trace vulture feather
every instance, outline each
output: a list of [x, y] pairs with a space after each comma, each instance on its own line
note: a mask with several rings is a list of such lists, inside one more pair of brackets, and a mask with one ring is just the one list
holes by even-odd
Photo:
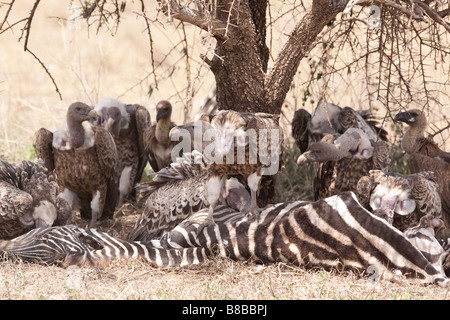
[[441, 200], [438, 191], [438, 187], [435, 181], [435, 175], [430, 171], [426, 171], [408, 175], [402, 175], [398, 173], [386, 172], [379, 170], [371, 170], [368, 175], [361, 178], [358, 184], [356, 193], [362, 205], [369, 210], [384, 216], [388, 222], [401, 231], [405, 231], [407, 229], [417, 225], [422, 217], [429, 215], [437, 219], [441, 219]]
[[[203, 156], [199, 151], [194, 150], [192, 153], [185, 153], [168, 167], [164, 168], [157, 172], [153, 180], [149, 182], [141, 183], [138, 186], [139, 192], [138, 197], [141, 201], [145, 201], [143, 212], [133, 228], [128, 235], [127, 239], [135, 241], [148, 241], [152, 239], [158, 238], [175, 227], [183, 220], [209, 205], [206, 189], [208, 177], [207, 165]], [[244, 210], [250, 201], [250, 197], [242, 184], [235, 179], [230, 179], [226, 181], [225, 187], [221, 192], [221, 200], [237, 210]]]
[[368, 174], [370, 170], [375, 169], [385, 170], [389, 167], [390, 159], [390, 147], [388, 143], [382, 140], [377, 142], [372, 146], [367, 136], [362, 130], [354, 128], [349, 128], [346, 132], [335, 139], [329, 134], [324, 137], [321, 141], [311, 144], [305, 152], [298, 157], [297, 164], [316, 163], [322, 164], [318, 168], [317, 177], [321, 177], [315, 183], [315, 198], [322, 198], [328, 197], [344, 191], [356, 191], [357, 185], [360, 178]]
[[[378, 127], [377, 123], [370, 113], [362, 110], [356, 111], [349, 107], [342, 108], [332, 103], [319, 103], [310, 115], [305, 109], [300, 109], [295, 112], [292, 122], [292, 134], [298, 147], [302, 153], [297, 161], [300, 164], [312, 162], [314, 174], [313, 180], [314, 200], [324, 198], [348, 190], [355, 191], [358, 180], [372, 169], [388, 170], [390, 163], [390, 145], [387, 141], [387, 132], [383, 129]], [[357, 145], [357, 149], [353, 148]]]
[[233, 176], [244, 177], [250, 190], [251, 201], [248, 213], [259, 213], [259, 208], [257, 200], [258, 196], [268, 203], [274, 195], [273, 180], [274, 176], [282, 166], [283, 138], [283, 133], [279, 125], [279, 115], [264, 113], [237, 112], [230, 110], [222, 110], [208, 117], [214, 133], [210, 140], [205, 136], [206, 141], [213, 142], [205, 150], [208, 160], [207, 169], [209, 173], [207, 187], [208, 200], [210, 205], [208, 218], [204, 225], [213, 223], [213, 210], [220, 197], [226, 178]]
[[439, 158], [449, 163], [450, 163], [450, 153], [441, 150], [431, 137], [425, 137], [424, 133], [427, 128], [427, 119], [424, 113], [418, 109], [409, 110], [409, 111], [398, 113], [393, 120], [406, 123], [409, 127], [402, 139], [402, 147], [405, 152], [409, 154], [417, 153], [434, 158]]
[[408, 166], [412, 174], [424, 171], [430, 171], [434, 172], [434, 176], [439, 188], [439, 194], [441, 198], [442, 212], [443, 219], [448, 230], [450, 227], [450, 153], [444, 151], [440, 149], [431, 137], [425, 137], [424, 133], [427, 127], [427, 120], [425, 114], [421, 110], [415, 109], [409, 111], [398, 113], [393, 120], [398, 121], [405, 122], [409, 127], [402, 139], [402, 148], [408, 155]]
[[[410, 169], [411, 173], [417, 173], [423, 171], [430, 171], [434, 173], [434, 178], [438, 186], [438, 191], [441, 199], [442, 213], [442, 218], [448, 231], [450, 228], [450, 163], [441, 160], [416, 153], [409, 155], [408, 162], [408, 166]], [[450, 238], [450, 232], [446, 231], [449, 236]]]
[[59, 188], [54, 174], [48, 171], [46, 167], [41, 163], [36, 163], [29, 161], [23, 161], [17, 164], [11, 164], [5, 161], [0, 161], [0, 239], [11, 239], [27, 232], [35, 227], [43, 227], [55, 225], [63, 225], [71, 222], [71, 210], [68, 203], [59, 195]]
[[120, 175], [119, 184], [119, 198], [117, 206], [120, 207], [129, 196], [134, 197], [135, 185], [141, 180], [147, 161], [147, 153], [144, 148], [144, 143], [143, 136], [144, 132], [151, 124], [150, 115], [147, 109], [141, 105], [131, 104], [126, 105], [118, 100], [111, 98], [105, 98], [98, 102], [94, 109], [98, 115], [98, 118], [95, 122], [96, 125], [101, 125], [110, 132], [114, 139], [116, 145], [118, 157], [118, 171]]
[[172, 163], [172, 150], [174, 146], [178, 144], [178, 141], [171, 141], [169, 133], [172, 128], [176, 127], [175, 123], [171, 121], [172, 107], [171, 102], [164, 100], [157, 102], [156, 109], [156, 122], [144, 131], [144, 147], [148, 156], [148, 160], [154, 172], [156, 172], [168, 166]]
[[80, 213], [82, 218], [91, 220], [90, 227], [94, 227], [98, 219], [105, 219], [113, 216], [118, 197], [118, 159], [116, 147], [111, 134], [102, 127], [95, 126], [91, 123], [97, 119], [97, 115], [90, 106], [80, 102], [75, 102], [68, 107], [66, 121], [60, 129], [54, 132], [41, 127], [36, 136], [36, 146], [37, 156], [42, 159], [49, 170], [55, 172], [58, 183], [64, 189], [64, 193], [70, 205], [79, 205]]

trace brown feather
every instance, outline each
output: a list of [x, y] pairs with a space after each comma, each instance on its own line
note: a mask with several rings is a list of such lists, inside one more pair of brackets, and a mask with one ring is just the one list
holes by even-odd
[[[441, 219], [441, 200], [433, 173], [428, 171], [407, 175], [402, 175], [397, 173], [385, 172], [378, 170], [371, 170], [369, 175], [361, 178], [358, 184], [357, 193], [358, 198], [363, 206], [372, 211], [378, 210], [382, 203], [386, 203], [388, 199], [393, 198], [398, 199], [391, 207], [392, 210], [406, 210], [407, 204], [402, 200], [414, 200], [415, 206], [411, 213], [404, 215], [394, 214], [392, 223], [394, 227], [402, 231], [417, 225], [422, 217], [429, 215], [437, 219]], [[377, 202], [376, 198], [381, 199]]]
[[63, 225], [71, 222], [71, 211], [69, 205], [63, 198], [59, 196], [59, 187], [56, 181], [56, 177], [41, 163], [36, 163], [29, 161], [23, 161], [17, 164], [11, 164], [5, 161], [0, 161], [0, 239], [10, 239], [18, 236], [30, 230], [38, 225], [38, 218], [47, 225], [45, 226], [59, 225]]
[[[39, 130], [36, 139], [36, 147], [38, 158], [43, 157], [45, 162], [54, 163], [54, 170], [59, 184], [63, 189], [68, 189], [77, 195], [80, 201], [80, 213], [83, 218], [91, 220], [91, 227], [97, 220], [92, 214], [92, 205], [98, 210], [98, 220], [112, 217], [118, 197], [118, 160], [116, 146], [110, 133], [103, 128], [94, 126], [85, 121], [83, 125], [84, 130], [89, 130], [83, 147], [74, 149], [70, 147], [69, 141], [64, 140], [71, 135], [65, 131], [65, 127], [52, 134], [47, 130], [43, 129]], [[85, 109], [89, 107], [84, 104]], [[52, 146], [50, 151], [48, 145]]]
[[[331, 196], [346, 190], [356, 191], [358, 180], [372, 169], [378, 169], [387, 170], [390, 165], [390, 146], [387, 140], [387, 132], [382, 128], [378, 124], [372, 115], [367, 111], [356, 111], [349, 107], [342, 108], [332, 103], [319, 103], [308, 120], [306, 127], [306, 132], [293, 134], [296, 141], [297, 145], [302, 145], [302, 156], [309, 157], [305, 153], [309, 148], [317, 148], [312, 146], [322, 140], [322, 143], [334, 143], [331, 141], [323, 141], [323, 137], [330, 137], [336, 139], [350, 128], [356, 128], [362, 130], [372, 144], [373, 150], [373, 156], [369, 159], [357, 159], [353, 157], [344, 157], [339, 160], [325, 159], [313, 163], [313, 180], [314, 200]], [[305, 124], [299, 124], [298, 119], [294, 117], [292, 126], [301, 132], [298, 128], [304, 128]], [[299, 114], [308, 114], [305, 112], [298, 109]]]

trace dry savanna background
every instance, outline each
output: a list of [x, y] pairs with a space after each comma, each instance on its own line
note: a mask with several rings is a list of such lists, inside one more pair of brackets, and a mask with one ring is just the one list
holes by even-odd
[[[136, 103], [147, 107], [155, 122], [155, 104], [162, 99], [170, 100], [174, 107], [173, 120], [179, 124], [193, 118], [214, 86], [214, 76], [199, 56], [211, 54], [214, 49], [214, 41], [196, 27], [170, 20], [156, 10], [156, 1], [146, 1], [147, 14], [151, 21], [153, 47], [149, 45], [145, 21], [140, 12], [138, 1], [128, 1], [118, 29], [108, 23], [99, 30], [76, 18], [79, 6], [77, 1], [44, 0], [36, 10], [27, 45], [39, 58], [53, 77], [61, 96], [56, 91], [54, 83], [37, 60], [23, 49], [22, 27], [12, 28], [0, 37], [0, 158], [12, 162], [28, 159], [36, 160], [33, 142], [36, 131], [43, 126], [51, 131], [58, 129], [64, 119], [67, 108], [73, 101], [81, 101], [93, 105], [103, 97], [115, 97], [126, 103]], [[100, 268], [88, 268], [43, 266], [14, 261], [0, 262], [0, 299], [7, 299], [260, 299], [450, 299], [448, 288], [412, 284], [401, 278], [394, 282], [376, 281], [352, 272], [326, 271], [320, 269], [306, 270], [281, 263], [267, 266], [260, 266], [219, 258], [200, 266], [184, 268], [158, 269], [138, 260], [115, 262]], [[387, 117], [381, 101], [372, 100], [367, 94], [366, 75], [351, 72], [345, 77], [330, 77], [305, 90], [305, 84], [311, 76], [316, 51], [312, 50], [300, 66], [284, 103], [281, 122], [286, 138], [285, 166], [278, 181], [279, 200], [310, 199], [311, 171], [297, 168], [295, 160], [299, 153], [290, 135], [290, 121], [295, 110], [302, 107], [311, 111], [323, 97], [320, 92], [326, 89], [326, 101], [358, 109], [370, 109], [383, 120], [383, 124], [392, 134], [392, 141], [397, 144], [404, 127], [395, 124]], [[301, 17], [295, 8], [295, 1], [274, 1], [269, 9], [272, 20], [269, 38], [271, 53], [269, 64], [274, 61], [276, 54], [287, 38], [286, 30], [290, 30]], [[428, 105], [431, 134], [447, 124], [450, 107], [448, 102], [449, 86], [441, 85], [449, 74], [450, 62], [447, 55], [442, 65], [447, 69], [434, 69], [432, 82], [443, 93], [437, 97], [442, 103]], [[31, 1], [20, 1], [9, 14], [11, 21], [18, 21], [30, 12], [32, 5]], [[445, 130], [435, 137], [441, 146], [449, 150], [449, 130]], [[130, 222], [137, 218], [130, 205], [125, 212]], [[112, 231], [120, 234], [124, 229], [111, 227]], [[4, 16], [5, 7], [0, 3], [0, 13]], [[151, 169], [146, 169], [146, 175], [151, 175]], [[398, 168], [403, 168], [400, 158]], [[342, 59], [348, 54], [343, 50]]]

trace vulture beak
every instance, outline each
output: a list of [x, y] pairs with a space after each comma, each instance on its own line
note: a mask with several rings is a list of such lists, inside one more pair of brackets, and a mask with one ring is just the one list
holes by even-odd
[[88, 117], [90, 117], [90, 118], [93, 122], [98, 121], [99, 117], [99, 116], [96, 111], [92, 108], [88, 113]]
[[308, 160], [307, 156], [309, 153], [309, 151], [305, 152], [301, 155], [298, 157], [297, 162], [298, 165], [301, 165], [307, 162]]
[[109, 119], [108, 117], [107, 126], [111, 128], [112, 127], [114, 123], [114, 119], [110, 117]]
[[394, 217], [394, 211], [398, 200], [398, 196], [383, 196], [380, 200], [380, 209], [384, 210], [386, 212], [387, 216], [387, 221], [392, 225]]
[[167, 109], [157, 109], [156, 116], [156, 120], [158, 123], [160, 119], [166, 118], [171, 115], [170, 114], [171, 112]]
[[411, 116], [412, 115], [408, 112], [400, 112], [402, 113], [398, 113], [394, 118], [394, 121], [399, 122], [397, 121], [408, 123], [413, 123], [416, 121], [415, 117]]

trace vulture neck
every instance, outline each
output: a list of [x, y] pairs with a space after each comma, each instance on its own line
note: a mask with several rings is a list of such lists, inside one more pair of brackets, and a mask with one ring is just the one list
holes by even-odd
[[415, 148], [416, 142], [419, 138], [423, 138], [427, 126], [427, 122], [424, 116], [419, 116], [414, 124], [410, 125], [409, 129], [406, 132], [402, 140], [402, 147], [405, 151], [406, 153], [410, 154], [415, 152]]
[[73, 148], [79, 148], [84, 144], [85, 138], [85, 131], [83, 127], [81, 122], [75, 121], [71, 118], [67, 118], [67, 123], [69, 134], [70, 139], [70, 143]]
[[156, 138], [160, 143], [164, 144], [168, 144], [170, 141], [169, 137], [170, 125], [170, 118], [160, 118], [156, 125], [156, 130], [155, 134]]
[[338, 148], [334, 146], [334, 148], [330, 148], [329, 156], [331, 161], [338, 161], [346, 157], [352, 156], [348, 149], [343, 148], [345, 149]]

